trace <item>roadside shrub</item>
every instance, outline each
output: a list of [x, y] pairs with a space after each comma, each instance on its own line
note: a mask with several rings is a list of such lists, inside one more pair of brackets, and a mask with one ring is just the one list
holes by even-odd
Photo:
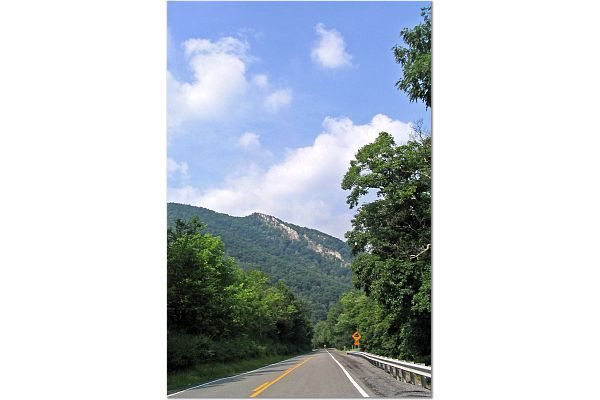
[[198, 363], [205, 362], [213, 359], [215, 355], [214, 343], [208, 337], [201, 335], [194, 335], [175, 333], [169, 333], [167, 340], [167, 367], [169, 371], [184, 369], [192, 366]]

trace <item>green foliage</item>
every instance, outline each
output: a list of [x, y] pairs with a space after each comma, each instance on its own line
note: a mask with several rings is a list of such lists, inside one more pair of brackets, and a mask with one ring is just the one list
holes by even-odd
[[372, 298], [367, 296], [363, 291], [353, 290], [343, 295], [338, 303], [333, 306], [328, 314], [328, 320], [319, 322], [314, 328], [313, 347], [332, 346], [339, 348], [351, 348], [354, 342], [351, 336], [357, 329], [362, 335], [360, 342], [361, 348], [372, 353], [387, 355], [393, 355], [396, 345], [397, 335], [390, 334], [391, 318], [379, 303]]
[[174, 333], [169, 332], [167, 339], [167, 357], [169, 370], [175, 370], [180, 369], [201, 363], [214, 358], [215, 350], [213, 346], [213, 342], [209, 337], [202, 335], [193, 335], [182, 333]]
[[402, 65], [403, 69], [403, 76], [396, 84], [397, 88], [407, 93], [408, 97], [412, 101], [422, 100], [425, 104], [427, 108], [431, 107], [431, 7], [424, 7], [421, 14], [424, 18], [424, 22], [411, 29], [405, 27], [401, 32], [401, 36], [407, 47], [395, 46], [393, 50], [396, 62]]
[[168, 254], [167, 285], [168, 329], [192, 334], [217, 335], [223, 332], [215, 325], [214, 321], [228, 321], [228, 310], [230, 306], [230, 299], [224, 295], [224, 290], [234, 282], [234, 267], [233, 260], [224, 255], [223, 244], [219, 239], [208, 234], [201, 234], [202, 226], [196, 218], [188, 224], [178, 221], [174, 228], [169, 228], [167, 236]]
[[[352, 264], [354, 286], [362, 289], [369, 298], [377, 301], [385, 313], [384, 324], [379, 326], [379, 333], [372, 337], [374, 347], [386, 352], [380, 354], [408, 359], [419, 362], [428, 362], [430, 358], [431, 270], [431, 137], [423, 133], [418, 125], [412, 139], [404, 145], [396, 145], [391, 135], [382, 131], [376, 141], [360, 149], [343, 179], [342, 187], [350, 192], [346, 200], [351, 208], [358, 207], [358, 212], [352, 221], [353, 229], [345, 235], [353, 252], [356, 256]], [[377, 198], [373, 201], [359, 205], [361, 199], [370, 192], [375, 192]], [[341, 319], [342, 314], [336, 318], [336, 326], [346, 320]], [[342, 308], [350, 307], [345, 301], [342, 297]]]
[[308, 308], [303, 301], [299, 299], [281, 282], [272, 285], [267, 275], [256, 270], [245, 271], [236, 266], [232, 258], [225, 255], [224, 246], [219, 238], [203, 232], [204, 227], [195, 217], [188, 222], [177, 219], [167, 232], [167, 279], [168, 331], [167, 356], [169, 373], [201, 364], [217, 361], [222, 362], [281, 354], [289, 354], [308, 349], [312, 333]]
[[[282, 281], [296, 295], [306, 301], [311, 312], [313, 322], [325, 319], [329, 307], [336, 302], [343, 293], [351, 289], [351, 272], [348, 266], [352, 258], [349, 247], [343, 241], [315, 230], [302, 227], [276, 220], [298, 233], [298, 240], [293, 239], [283, 234], [282, 230], [266, 222], [265, 217], [255, 214], [242, 218], [234, 217], [198, 207], [173, 203], [168, 203], [168, 226], [174, 226], [176, 219], [188, 220], [194, 217], [200, 218], [206, 225], [206, 231], [220, 238], [224, 242], [226, 254], [232, 257], [243, 270], [259, 270], [269, 275], [273, 282]], [[309, 241], [341, 254], [342, 260], [325, 254], [320, 254], [311, 249]]]
[[420, 339], [430, 328], [430, 318], [423, 318], [399, 325], [398, 319], [375, 299], [359, 290], [353, 290], [343, 295], [338, 303], [332, 307], [325, 321], [321, 321], [315, 325], [312, 343], [313, 347], [332, 346], [341, 349], [350, 349], [354, 342], [351, 336], [357, 330], [361, 333], [360, 346], [362, 350], [376, 354], [419, 362], [431, 363], [430, 354], [422, 355], [405, 350], [416, 348], [421, 345]]
[[377, 196], [375, 201], [361, 205], [353, 221], [353, 230], [347, 233], [348, 242], [354, 254], [361, 254], [361, 260], [355, 260], [355, 264], [374, 264], [392, 256], [404, 260], [429, 260], [430, 251], [423, 251], [430, 244], [431, 228], [431, 138], [422, 136], [398, 147], [389, 133], [382, 132], [374, 143], [368, 144], [359, 150], [342, 182], [342, 188], [351, 191], [346, 200], [351, 208], [357, 207], [361, 197], [374, 190]]

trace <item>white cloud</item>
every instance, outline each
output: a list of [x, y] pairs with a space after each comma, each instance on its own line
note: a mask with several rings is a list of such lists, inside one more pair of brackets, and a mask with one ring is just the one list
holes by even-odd
[[239, 58], [246, 58], [246, 52], [249, 48], [248, 43], [232, 37], [224, 37], [212, 43], [210, 40], [199, 38], [194, 38], [186, 40], [183, 44], [185, 52], [187, 56], [213, 54], [229, 54]]
[[352, 56], [346, 52], [344, 39], [340, 33], [334, 29], [326, 30], [324, 24], [320, 23], [315, 26], [315, 30], [318, 36], [318, 39], [311, 53], [311, 59], [316, 63], [326, 68], [334, 68], [347, 67], [352, 65], [351, 61]]
[[281, 89], [283, 90], [278, 90], [272, 93], [265, 98], [264, 104], [267, 110], [271, 112], [277, 112], [281, 108], [290, 104], [292, 100], [292, 91], [289, 89]]
[[169, 119], [169, 126], [177, 126], [183, 119], [208, 119], [221, 116], [236, 98], [242, 95], [246, 91], [247, 82], [245, 78], [248, 44], [232, 37], [224, 37], [214, 42], [204, 39], [190, 39], [185, 41], [183, 45], [188, 62], [193, 74], [193, 82], [179, 82], [169, 72], [167, 78], [168, 85]]
[[171, 131], [176, 130], [184, 121], [193, 120], [205, 121], [210, 120], [231, 119], [233, 114], [244, 107], [250, 107], [254, 104], [266, 104], [269, 111], [276, 111], [291, 101], [291, 89], [271, 90], [267, 74], [256, 74], [250, 80], [247, 76], [248, 65], [255, 59], [249, 53], [250, 46], [247, 42], [231, 37], [224, 37], [215, 41], [199, 38], [188, 39], [183, 44], [186, 60], [192, 73], [192, 78], [190, 82], [179, 81], [167, 70], [168, 125]]
[[260, 142], [259, 137], [257, 134], [250, 132], [245, 132], [238, 140], [238, 145], [245, 148], [252, 149], [256, 149], [260, 148]]
[[253, 75], [252, 82], [253, 84], [258, 87], [262, 89], [267, 89], [269, 86], [268, 76], [264, 74], [258, 74], [254, 76]]
[[354, 211], [348, 210], [345, 201], [347, 193], [340, 188], [341, 181], [358, 149], [364, 145], [373, 141], [382, 130], [393, 134], [398, 144], [406, 142], [410, 128], [409, 124], [391, 119], [379, 113], [368, 124], [356, 125], [348, 118], [326, 118], [323, 122], [323, 131], [317, 136], [312, 145], [291, 150], [283, 161], [266, 169], [252, 168], [244, 174], [230, 177], [223, 185], [202, 192], [189, 186], [169, 190], [170, 201], [174, 201], [206, 207], [213, 210], [239, 216], [244, 216], [256, 211], [266, 213], [296, 224], [315, 228], [342, 238], [344, 233], [350, 229], [350, 220]]
[[173, 159], [168, 157], [167, 162], [167, 168], [168, 176], [171, 177], [176, 176], [174, 175], [178, 173], [183, 177], [187, 177], [188, 169], [188, 164], [185, 162], [178, 163]]
[[201, 194], [199, 190], [189, 185], [179, 187], [175, 188], [171, 187], [168, 188], [167, 201], [170, 202], [180, 203], [183, 204], [198, 205], [198, 199], [200, 198]]

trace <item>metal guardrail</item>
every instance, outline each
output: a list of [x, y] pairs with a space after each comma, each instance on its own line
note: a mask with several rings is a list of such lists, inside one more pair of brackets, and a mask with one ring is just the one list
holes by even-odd
[[431, 377], [432, 379], [431, 367], [423, 364], [416, 364], [363, 352], [353, 351], [348, 351], [347, 354], [360, 356], [366, 359], [372, 364], [383, 369], [397, 380], [407, 383], [416, 384], [417, 382], [416, 376], [419, 376], [420, 384], [423, 388], [431, 389]]

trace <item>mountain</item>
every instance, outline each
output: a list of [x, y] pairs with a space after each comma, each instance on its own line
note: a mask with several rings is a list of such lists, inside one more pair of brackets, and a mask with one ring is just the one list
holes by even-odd
[[281, 280], [297, 295], [307, 301], [311, 310], [313, 321], [324, 320], [330, 306], [336, 302], [343, 293], [351, 289], [351, 272], [349, 266], [352, 257], [347, 244], [339, 239], [316, 230], [298, 226], [268, 215], [257, 213], [244, 217], [234, 217], [204, 208], [168, 202], [167, 207], [169, 227], [178, 219], [187, 220], [196, 215], [206, 227], [206, 231], [221, 238], [225, 245], [225, 250], [228, 255], [235, 259], [240, 267], [246, 269], [257, 269], [270, 275], [274, 281]]

